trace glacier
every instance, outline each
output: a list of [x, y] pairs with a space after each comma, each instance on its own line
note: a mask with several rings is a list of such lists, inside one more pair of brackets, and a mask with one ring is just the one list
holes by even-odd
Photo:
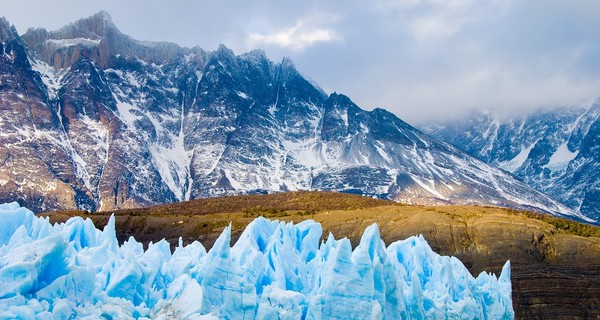
[[14, 202], [0, 205], [0, 319], [287, 319], [513, 319], [510, 274], [510, 261], [506, 262], [499, 277], [483, 272], [475, 279], [457, 258], [437, 255], [422, 236], [415, 236], [386, 246], [381, 239], [377, 225], [368, 226], [355, 250], [347, 238], [336, 240], [332, 234], [322, 241], [322, 229], [319, 223], [309, 220], [295, 224], [258, 218], [248, 225], [236, 243], [231, 246], [231, 226], [226, 227], [209, 252], [198, 241], [185, 245], [180, 241], [173, 253], [165, 240], [149, 244], [147, 248], [132, 238], [120, 245], [116, 237], [114, 215], [101, 232], [88, 218], [72, 217], [67, 222], [54, 224]]

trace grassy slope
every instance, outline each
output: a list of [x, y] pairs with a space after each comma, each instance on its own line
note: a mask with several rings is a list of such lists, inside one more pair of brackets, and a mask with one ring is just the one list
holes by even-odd
[[[351, 195], [328, 192], [295, 192], [281, 194], [213, 198], [141, 209], [123, 210], [115, 213], [120, 241], [132, 236], [145, 243], [166, 238], [173, 246], [181, 235], [185, 244], [199, 239], [208, 249], [226, 225], [232, 224], [232, 241], [236, 240], [247, 224], [259, 215], [274, 219], [298, 222], [309, 218], [322, 223], [324, 238], [331, 231], [337, 238], [348, 237], [355, 246], [365, 228], [373, 223], [378, 223], [382, 238], [387, 244], [421, 233], [437, 253], [458, 256], [474, 275], [484, 271], [498, 273], [506, 260], [511, 259], [515, 309], [519, 318], [600, 317], [600, 228], [563, 219], [532, 213], [498, 208], [459, 206], [401, 206], [392, 202]], [[106, 223], [110, 213], [63, 212], [59, 213], [47, 213], [53, 221], [63, 221], [74, 214], [89, 217], [100, 227]]]

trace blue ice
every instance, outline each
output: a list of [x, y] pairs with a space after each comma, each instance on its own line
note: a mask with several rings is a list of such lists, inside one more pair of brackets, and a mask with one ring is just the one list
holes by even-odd
[[181, 240], [173, 254], [165, 240], [150, 245], [146, 251], [133, 237], [121, 245], [116, 241], [114, 217], [110, 219], [103, 231], [97, 230], [91, 221], [76, 217], [55, 225], [14, 203], [0, 205], [0, 319], [95, 319], [99, 318], [130, 319], [513, 319], [509, 261], [503, 267], [500, 277], [483, 272], [475, 279], [457, 258], [437, 255], [422, 236], [415, 236], [386, 246], [381, 239], [377, 225], [372, 225], [365, 230], [359, 245], [353, 250], [348, 238], [336, 240], [332, 234], [321, 242], [322, 229], [319, 223], [309, 220], [294, 224], [258, 218], [248, 225], [236, 243], [231, 246], [231, 228], [227, 226], [208, 253], [199, 241], [183, 246]]

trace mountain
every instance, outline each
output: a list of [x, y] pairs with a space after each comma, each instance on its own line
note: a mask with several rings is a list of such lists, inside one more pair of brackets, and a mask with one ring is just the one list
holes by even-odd
[[18, 200], [35, 211], [76, 208], [94, 211], [136, 207], [219, 195], [297, 190], [335, 190], [392, 199], [408, 203], [481, 204], [534, 209], [580, 219], [585, 219], [561, 204], [527, 186], [514, 177], [414, 128], [385, 110], [364, 111], [342, 94], [327, 94], [300, 74], [288, 58], [274, 64], [259, 50], [237, 56], [223, 45], [211, 53], [198, 48], [182, 48], [174, 44], [137, 41], [121, 33], [104, 11], [56, 30], [30, 29], [20, 37], [5, 19], [0, 25], [2, 61], [0, 96], [0, 160], [0, 201]]
[[467, 120], [428, 127], [425, 131], [438, 138], [459, 146], [469, 153], [488, 163], [513, 173], [529, 185], [569, 206], [573, 210], [598, 221], [600, 217], [600, 99], [588, 105], [576, 107], [564, 107], [537, 111], [527, 115], [511, 119], [501, 119], [491, 112], [475, 114]]

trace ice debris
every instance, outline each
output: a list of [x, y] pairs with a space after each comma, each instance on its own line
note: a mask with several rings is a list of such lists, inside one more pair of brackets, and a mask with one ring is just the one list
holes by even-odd
[[147, 250], [132, 238], [121, 245], [116, 241], [114, 217], [101, 232], [89, 221], [76, 216], [61, 224], [53, 224], [14, 203], [0, 205], [0, 319], [98, 319], [327, 319], [514, 319], [511, 296], [510, 263], [506, 263], [499, 278], [484, 272], [475, 279], [458, 259], [435, 254], [421, 235], [385, 246], [376, 224], [366, 229], [358, 246], [353, 251], [349, 239], [336, 240], [330, 233], [326, 241], [320, 242], [322, 231], [320, 224], [310, 220], [294, 224], [258, 218], [249, 225], [235, 244], [230, 246], [231, 228], [225, 229], [209, 252], [197, 241], [185, 246], [180, 243], [173, 254], [165, 240], [149, 245]]

